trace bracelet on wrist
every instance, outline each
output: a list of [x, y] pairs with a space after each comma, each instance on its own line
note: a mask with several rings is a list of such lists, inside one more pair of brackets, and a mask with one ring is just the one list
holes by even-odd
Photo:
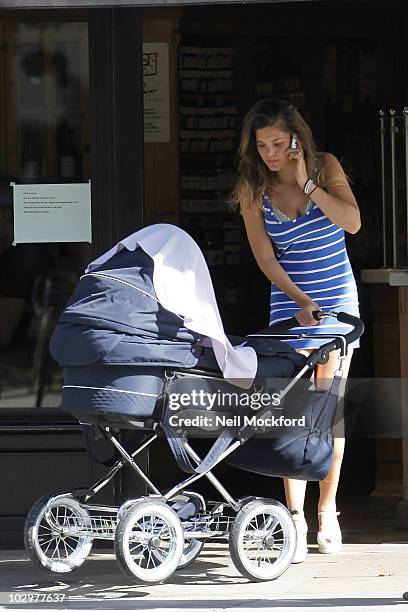
[[310, 189], [315, 185], [312, 179], [310, 178], [306, 180], [303, 187], [303, 192], [305, 195], [309, 195]]
[[314, 187], [307, 195], [310, 197], [313, 193], [319, 186], [320, 185], [315, 185]]

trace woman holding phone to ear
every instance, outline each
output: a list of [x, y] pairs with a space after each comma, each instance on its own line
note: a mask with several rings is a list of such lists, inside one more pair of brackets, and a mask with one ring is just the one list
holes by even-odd
[[[345, 231], [354, 234], [360, 229], [360, 215], [357, 203], [339, 161], [330, 153], [317, 152], [310, 129], [294, 106], [281, 100], [261, 100], [252, 107], [244, 118], [239, 153], [239, 176], [231, 201], [239, 205], [252, 251], [260, 269], [271, 282], [270, 324], [295, 316], [300, 325], [292, 333], [308, 333], [311, 338], [285, 340], [298, 351], [307, 354], [328, 340], [313, 339], [313, 333], [347, 333], [351, 328], [328, 316], [319, 326], [311, 313], [319, 309], [340, 311], [359, 316], [357, 288], [345, 246]], [[340, 431], [335, 434], [333, 464], [328, 475], [321, 483], [318, 510], [319, 529], [317, 539], [319, 551], [325, 553], [340, 552], [342, 545], [341, 532], [337, 518], [336, 497], [344, 448], [344, 434]], [[307, 553], [307, 525], [303, 510], [307, 482], [301, 480], [285, 479], [286, 500], [297, 527], [298, 543], [293, 563], [304, 561]], [[314, 383], [322, 388], [330, 384], [338, 363], [337, 351], [331, 353], [327, 364], [317, 366]], [[343, 394], [353, 351], [358, 345], [358, 341], [351, 346], [343, 365]]]

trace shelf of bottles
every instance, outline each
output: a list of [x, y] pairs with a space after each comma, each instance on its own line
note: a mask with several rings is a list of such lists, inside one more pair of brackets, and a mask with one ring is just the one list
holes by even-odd
[[269, 98], [284, 99], [289, 101], [300, 110], [304, 110], [306, 106], [306, 99], [302, 75], [298, 71], [299, 62], [296, 60], [295, 65], [289, 56], [285, 55], [277, 57], [277, 53], [286, 53], [283, 49], [275, 46], [274, 50], [270, 44], [263, 41], [263, 39], [259, 39], [256, 46], [255, 63], [256, 87], [256, 94], [257, 98]]
[[[325, 66], [324, 89], [325, 100], [324, 117], [327, 128], [326, 148], [331, 151], [338, 154], [346, 165], [353, 181], [368, 187], [375, 181], [377, 189], [379, 181], [378, 136], [375, 126], [375, 118], [377, 114], [377, 102], [380, 85], [380, 72], [378, 68], [378, 58], [379, 52], [376, 41], [360, 39], [351, 41], [334, 39], [328, 41], [325, 51], [324, 66]], [[370, 155], [362, 154], [362, 151], [371, 151]]]
[[41, 129], [41, 125], [37, 125], [37, 120], [32, 118], [25, 121], [20, 121], [19, 127], [20, 157], [20, 163], [19, 176], [26, 181], [37, 181], [51, 179], [68, 182], [82, 179], [81, 157], [80, 155], [81, 143], [80, 121], [70, 116], [70, 118], [57, 118], [54, 125], [55, 133], [54, 149], [56, 154], [51, 162], [48, 149], [48, 140], [46, 131]]
[[305, 97], [300, 76], [296, 75], [289, 75], [284, 77], [258, 81], [256, 84], [256, 93], [258, 98], [271, 98], [288, 100], [295, 106], [300, 109], [304, 109], [306, 104]]
[[200, 47], [182, 45], [179, 49], [179, 132], [181, 167], [180, 175], [182, 225], [195, 239], [201, 247], [210, 269], [221, 311], [239, 302], [239, 292], [236, 278], [241, 260], [242, 229], [238, 215], [230, 211], [227, 201], [235, 182], [235, 158], [237, 147], [237, 97], [235, 90], [234, 48], [212, 46]]

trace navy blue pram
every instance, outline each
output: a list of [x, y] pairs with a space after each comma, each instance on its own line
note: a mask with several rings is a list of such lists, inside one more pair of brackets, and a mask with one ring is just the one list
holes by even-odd
[[[281, 340], [271, 337], [298, 323], [293, 320], [244, 338], [230, 338], [233, 344], [245, 344], [254, 348], [258, 357], [257, 377], [250, 389], [243, 389], [223, 379], [211, 348], [206, 345], [204, 337], [186, 328], [181, 317], [163, 308], [156, 296], [153, 280], [154, 261], [139, 247], [134, 251], [122, 250], [98, 268], [83, 276], [61, 316], [50, 343], [51, 353], [64, 370], [63, 407], [100, 436], [110, 440], [120, 455], [106, 476], [88, 489], [50, 496], [37, 502], [26, 521], [26, 548], [32, 560], [41, 568], [53, 572], [71, 571], [84, 562], [94, 538], [114, 539], [116, 557], [124, 573], [140, 583], [151, 584], [163, 581], [177, 568], [185, 567], [197, 557], [205, 540], [214, 537], [229, 537], [232, 560], [241, 573], [252, 580], [271, 580], [287, 569], [294, 554], [296, 534], [290, 514], [279, 502], [251, 497], [235, 500], [210, 470], [226, 458], [233, 465], [258, 473], [313, 479], [324, 477], [330, 466], [332, 447], [331, 428], [336, 408], [338, 379], [328, 391], [310, 390], [310, 374], [317, 363], [326, 360], [330, 351], [337, 349], [344, 355], [349, 344], [363, 332], [361, 320], [341, 313], [336, 316], [356, 327], [347, 337], [326, 336], [330, 341], [306, 358]], [[160, 435], [164, 434], [181, 469], [190, 475], [168, 492], [161, 493], [136, 463], [133, 458]], [[127, 463], [144, 481], [153, 495], [124, 502], [119, 508], [93, 506], [87, 503]], [[304, 422], [295, 432], [282, 428], [279, 435], [247, 419], [254, 415], [242, 409], [241, 401], [243, 393], [252, 400], [262, 392], [278, 393], [283, 403], [263, 405], [256, 414], [265, 421], [283, 414], [287, 417], [304, 416]], [[187, 412], [191, 423], [207, 418], [204, 433], [216, 438], [206, 458], [201, 459], [189, 444], [188, 435], [200, 434], [200, 427], [184, 425]], [[235, 397], [235, 404], [226, 406], [218, 401], [210, 407], [202, 403], [174, 408], [169, 399], [184, 394], [220, 397], [221, 391]], [[75, 546], [61, 556], [57, 542], [58, 561], [41, 538], [41, 527], [70, 537]], [[190, 484], [206, 475], [226, 501], [212, 506], [190, 489]], [[116, 433], [131, 429], [145, 431], [146, 438], [137, 450], [130, 454], [121, 444]], [[263, 558], [254, 560], [244, 545], [252, 524], [257, 524]], [[68, 518], [61, 521], [61, 508]]]
[[[76, 413], [84, 412], [109, 413], [143, 417], [152, 416], [158, 398], [163, 390], [163, 371], [165, 367], [193, 368], [220, 372], [212, 350], [202, 344], [202, 337], [185, 328], [180, 317], [164, 309], [157, 300], [153, 284], [153, 260], [139, 247], [135, 252], [121, 251], [95, 272], [83, 276], [62, 314], [50, 342], [51, 353], [64, 369], [63, 405], [65, 410]], [[305, 364], [305, 358], [280, 341], [249, 337], [245, 343], [258, 351], [258, 367], [257, 376], [289, 379]], [[231, 338], [233, 344], [243, 343], [242, 338]]]

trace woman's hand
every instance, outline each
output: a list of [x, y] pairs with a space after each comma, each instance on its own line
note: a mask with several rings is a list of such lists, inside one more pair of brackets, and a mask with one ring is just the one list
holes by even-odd
[[309, 302], [305, 303], [297, 313], [295, 313], [295, 317], [301, 326], [308, 326], [315, 325], [319, 323], [314, 317], [312, 313], [321, 309], [318, 304], [312, 301]]
[[302, 190], [307, 180], [308, 180], [307, 169], [304, 157], [304, 152], [303, 148], [298, 141], [296, 150], [290, 148], [286, 151], [290, 159], [296, 160], [295, 178], [299, 186]]

